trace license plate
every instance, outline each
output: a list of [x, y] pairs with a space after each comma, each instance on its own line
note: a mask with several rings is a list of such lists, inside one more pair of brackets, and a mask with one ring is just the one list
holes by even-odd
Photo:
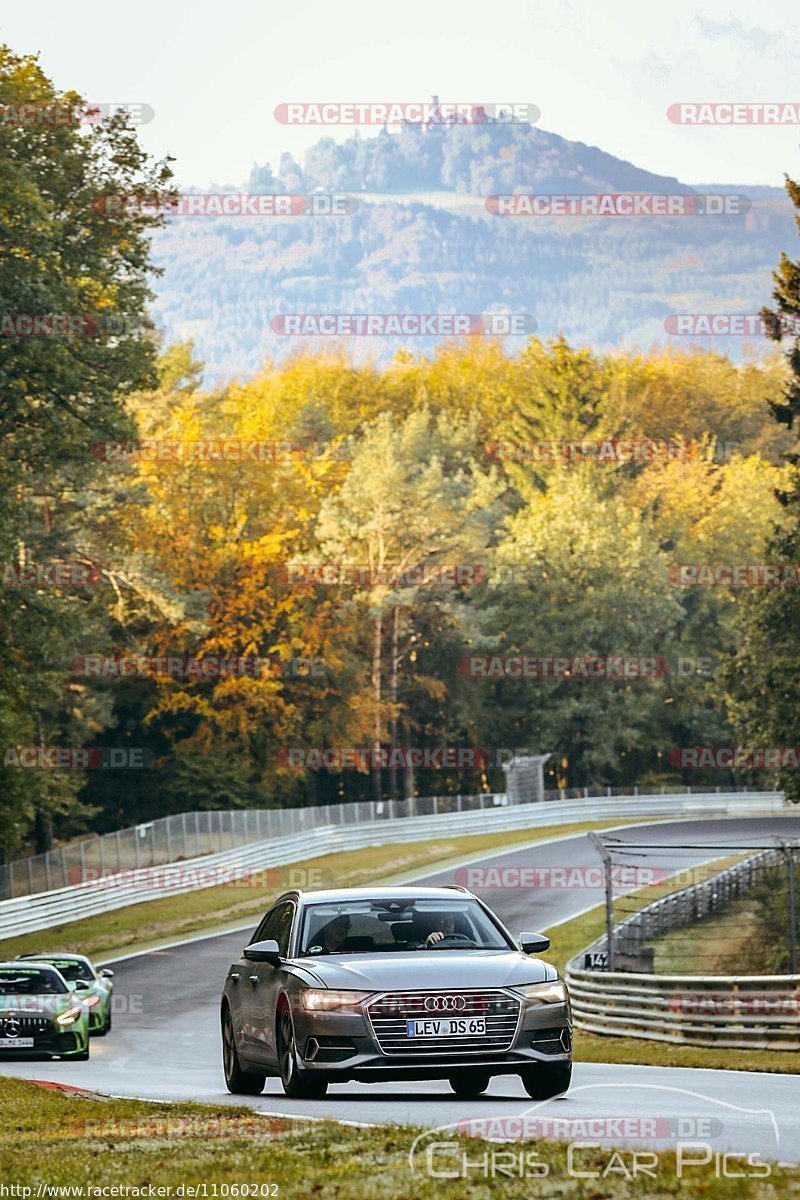
[[31, 1037], [21, 1037], [17, 1038], [0, 1038], [0, 1049], [9, 1049], [32, 1048], [34, 1045], [34, 1039]]
[[407, 1034], [408, 1038], [421, 1037], [478, 1036], [486, 1034], [486, 1023], [485, 1018], [432, 1018], [420, 1020], [407, 1020]]

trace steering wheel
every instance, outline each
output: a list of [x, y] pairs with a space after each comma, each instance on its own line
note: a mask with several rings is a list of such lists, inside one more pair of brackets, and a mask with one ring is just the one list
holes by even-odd
[[442, 946], [446, 943], [450, 942], [465, 943], [475, 946], [477, 943], [474, 939], [466, 935], [458, 933], [452, 933], [444, 936], [444, 937], [433, 943], [428, 944], [428, 949], [435, 949]]

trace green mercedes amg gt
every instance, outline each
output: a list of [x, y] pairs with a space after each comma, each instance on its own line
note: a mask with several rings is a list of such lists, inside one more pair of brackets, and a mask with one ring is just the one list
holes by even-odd
[[55, 967], [47, 963], [24, 963], [17, 961], [0, 963], [0, 1056], [16, 1058], [54, 1057], [84, 1061], [89, 1058], [89, 1010]]
[[76, 990], [81, 1000], [88, 1009], [90, 1035], [104, 1036], [111, 1030], [112, 1022], [113, 971], [105, 968], [97, 970], [87, 957], [74, 953], [51, 954], [40, 953], [19, 955], [17, 960], [49, 964], [55, 967], [71, 987]]

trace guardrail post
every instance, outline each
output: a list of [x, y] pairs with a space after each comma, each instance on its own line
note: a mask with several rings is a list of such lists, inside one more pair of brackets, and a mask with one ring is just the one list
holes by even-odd
[[790, 973], [797, 974], [798, 966], [797, 912], [796, 901], [796, 883], [794, 857], [794, 846], [776, 838], [780, 851], [785, 858], [787, 875], [789, 936]]
[[608, 970], [612, 972], [615, 968], [614, 938], [613, 919], [613, 889], [611, 856], [606, 846], [598, 836], [593, 832], [588, 835], [603, 860], [605, 869], [606, 934], [608, 963]]

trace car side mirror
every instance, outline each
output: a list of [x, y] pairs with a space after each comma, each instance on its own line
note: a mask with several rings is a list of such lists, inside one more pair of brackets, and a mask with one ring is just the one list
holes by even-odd
[[84, 979], [76, 979], [75, 982], [75, 988], [80, 990], [84, 990], [88, 989], [92, 986], [91, 981]]
[[243, 953], [243, 957], [249, 961], [262, 962], [269, 962], [276, 966], [280, 959], [280, 954], [278, 942], [273, 939], [269, 939], [253, 943], [244, 948]]
[[101, 968], [98, 973], [100, 977], [110, 979], [114, 977], [114, 971], [110, 969], [106, 968]]
[[519, 942], [523, 953], [528, 954], [535, 954], [546, 951], [550, 948], [551, 943], [549, 938], [539, 933], [527, 932], [522, 932], [519, 936]]

